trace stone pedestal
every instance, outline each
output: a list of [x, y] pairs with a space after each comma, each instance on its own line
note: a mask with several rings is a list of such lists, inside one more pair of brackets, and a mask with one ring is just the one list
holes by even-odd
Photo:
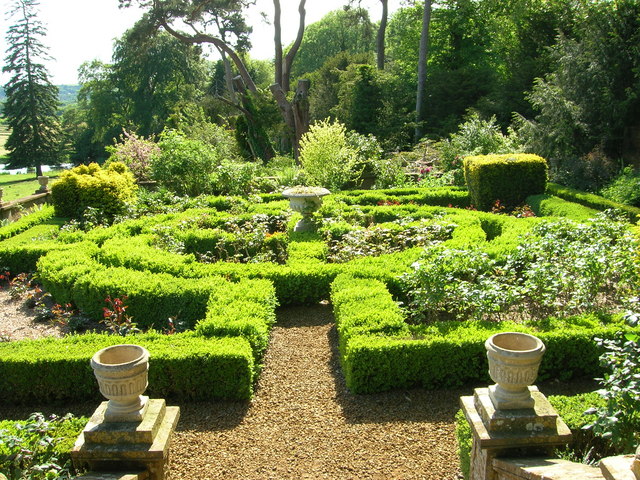
[[168, 480], [169, 454], [171, 437], [179, 418], [179, 407], [167, 407], [165, 401], [161, 399], [148, 400], [144, 416], [140, 422], [107, 422], [105, 418], [108, 402], [102, 402], [91, 418], [76, 442], [71, 454], [74, 466], [100, 472], [112, 472], [138, 470], [147, 470], [149, 480]]
[[635, 459], [634, 455], [620, 455], [622, 456], [609, 457], [602, 459], [599, 466], [605, 480], [637, 480], [638, 478], [633, 469]]
[[492, 402], [488, 388], [475, 389], [473, 396], [461, 397], [461, 405], [473, 434], [470, 473], [470, 480], [497, 480], [498, 477], [493, 467], [493, 460], [498, 457], [528, 456], [549, 455], [555, 447], [567, 444], [571, 439], [571, 432], [545, 397], [535, 386], [529, 386], [529, 391], [533, 400], [533, 408], [505, 410], [497, 410]]

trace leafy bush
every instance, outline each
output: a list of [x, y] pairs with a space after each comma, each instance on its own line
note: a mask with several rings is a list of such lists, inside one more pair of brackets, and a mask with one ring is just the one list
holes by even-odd
[[460, 124], [458, 132], [453, 134], [447, 139], [436, 145], [440, 153], [439, 166], [444, 172], [452, 171], [458, 173], [453, 177], [454, 185], [464, 185], [464, 180], [461, 169], [464, 157], [481, 155], [514, 153], [522, 151], [522, 146], [515, 131], [509, 130], [508, 135], [504, 135], [497, 124], [495, 116], [485, 121], [477, 112], [472, 112], [464, 123]]
[[259, 167], [256, 163], [227, 160], [223, 160], [214, 170], [210, 177], [211, 185], [211, 191], [218, 195], [245, 195], [253, 191], [258, 187], [256, 180], [259, 174]]
[[135, 133], [131, 133], [124, 130], [119, 142], [114, 145], [104, 147], [110, 155], [105, 164], [107, 167], [110, 163], [117, 162], [125, 164], [132, 173], [137, 181], [145, 181], [150, 179], [152, 158], [160, 153], [160, 147], [153, 141], [142, 137], [138, 137]]
[[356, 149], [349, 144], [345, 126], [338, 122], [330, 123], [327, 119], [310, 126], [309, 130], [302, 138], [300, 142], [300, 159], [308, 184], [314, 186], [321, 186], [335, 191], [339, 190], [349, 183], [355, 181], [362, 172], [361, 160]]
[[640, 207], [640, 175], [631, 167], [627, 167], [609, 184], [600, 190], [600, 194], [606, 198], [622, 204]]
[[588, 224], [577, 224], [568, 220], [540, 223], [520, 241], [520, 245], [505, 257], [494, 259], [480, 249], [453, 249], [437, 248], [426, 251], [421, 259], [413, 265], [414, 270], [404, 276], [411, 317], [414, 321], [431, 321], [439, 319], [499, 318], [508, 313], [522, 315], [531, 318], [542, 319], [549, 315], [573, 314], [618, 308], [637, 291], [640, 281], [640, 273], [634, 259], [638, 244], [625, 223], [618, 222], [601, 215]]
[[59, 178], [50, 188], [56, 216], [78, 218], [90, 207], [97, 210], [110, 219], [126, 210], [127, 203], [135, 201], [137, 188], [132, 174], [123, 163], [113, 162], [106, 169], [102, 169], [98, 164], [92, 163], [87, 166], [82, 165], [61, 173]]
[[76, 439], [83, 429], [87, 422], [87, 418], [75, 418], [70, 413], [61, 418], [53, 415], [46, 419], [41, 413], [34, 413], [25, 421], [14, 421], [10, 420], [0, 421], [0, 472], [10, 479], [29, 479], [33, 480], [66, 479], [74, 478], [71, 462], [70, 453]]
[[605, 376], [600, 379], [603, 388], [598, 392], [604, 400], [605, 405], [589, 409], [586, 413], [598, 415], [595, 421], [589, 426], [595, 434], [609, 440], [620, 453], [633, 453], [640, 439], [640, 338], [637, 334], [627, 333], [615, 339], [597, 339], [598, 344], [606, 349], [605, 353], [600, 357], [601, 364], [605, 369]]
[[152, 177], [166, 187], [179, 195], [186, 195], [195, 196], [210, 192], [210, 177], [215, 171], [221, 160], [218, 156], [216, 151], [201, 141], [186, 138], [183, 133], [173, 130], [167, 130], [161, 135], [159, 143], [160, 153], [153, 158], [151, 166]]

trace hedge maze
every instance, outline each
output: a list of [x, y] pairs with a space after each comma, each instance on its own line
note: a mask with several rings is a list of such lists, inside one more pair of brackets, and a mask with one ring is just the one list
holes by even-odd
[[[293, 233], [297, 217], [279, 195], [264, 195], [256, 202], [207, 196], [197, 208], [128, 220], [85, 232], [61, 227], [66, 220], [54, 217], [53, 207], [46, 208], [0, 230], [0, 265], [12, 272], [32, 271], [58, 304], [72, 303], [95, 320], [101, 319], [106, 297], [126, 297], [127, 312], [146, 333], [125, 337], [97, 333], [0, 344], [0, 401], [23, 403], [82, 400], [98, 393], [88, 360], [95, 351], [114, 343], [139, 343], [151, 351], [150, 395], [188, 399], [246, 399], [252, 396], [278, 306], [313, 303], [330, 298], [335, 312], [341, 360], [348, 387], [356, 394], [417, 386], [435, 388], [487, 381], [483, 341], [499, 329], [533, 332], [545, 341], [548, 350], [540, 378], [568, 378], [598, 375], [598, 351], [592, 337], [610, 337], [625, 327], [618, 316], [594, 315], [550, 320], [538, 325], [512, 322], [458, 321], [417, 324], [408, 323], [400, 304], [406, 301], [406, 288], [401, 278], [419, 259], [424, 249], [439, 245], [454, 249], [480, 249], [492, 258], [501, 258], [516, 247], [521, 238], [544, 218], [520, 218], [470, 210], [468, 192], [457, 188], [340, 193], [327, 197], [319, 215], [325, 219], [318, 233]], [[557, 197], [531, 198], [551, 216], [553, 209], [582, 218], [584, 207]], [[352, 249], [348, 257], [328, 262], [332, 242]], [[169, 317], [182, 324], [183, 331], [169, 336], [161, 333]], [[367, 241], [366, 254], [358, 254]]]

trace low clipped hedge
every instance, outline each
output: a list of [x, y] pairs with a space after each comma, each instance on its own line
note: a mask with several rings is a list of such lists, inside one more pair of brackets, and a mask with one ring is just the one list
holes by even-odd
[[369, 393], [401, 388], [422, 387], [431, 389], [453, 387], [471, 383], [489, 383], [488, 368], [484, 343], [491, 334], [503, 331], [519, 331], [533, 334], [542, 339], [547, 348], [539, 375], [539, 380], [559, 379], [564, 381], [576, 378], [592, 378], [602, 374], [598, 359], [602, 352], [593, 338], [613, 338], [618, 331], [630, 330], [619, 317], [604, 318], [588, 315], [561, 320], [553, 319], [535, 324], [519, 324], [511, 322], [439, 322], [432, 325], [409, 325], [405, 323], [400, 309], [383, 283], [341, 274], [333, 283], [331, 298], [334, 305], [343, 370], [348, 388], [355, 393]]
[[581, 204], [568, 201], [558, 197], [546, 194], [541, 194], [527, 197], [527, 202], [537, 216], [550, 216], [565, 217], [580, 222], [588, 220], [595, 217], [600, 211]]
[[7, 225], [0, 227], [0, 241], [9, 238], [34, 226], [42, 223], [53, 218], [54, 214], [54, 207], [45, 204], [42, 208], [20, 218], [14, 222], [10, 223]]
[[468, 187], [471, 203], [481, 210], [489, 210], [497, 200], [508, 206], [514, 207], [524, 202], [527, 196], [545, 193], [548, 174], [547, 162], [540, 156], [529, 154], [497, 154], [495, 155], [481, 155], [465, 157], [463, 162], [465, 179]]
[[600, 196], [557, 184], [553, 183], [547, 183], [547, 193], [571, 202], [577, 203], [596, 210], [601, 211], [609, 209], [615, 209], [625, 214], [631, 222], [637, 222], [640, 218], [640, 208], [615, 202]]
[[209, 339], [190, 333], [167, 335], [152, 333], [123, 337], [104, 334], [89, 334], [66, 337], [62, 339], [49, 338], [0, 343], [0, 401], [9, 404], [29, 404], [45, 402], [67, 402], [101, 398], [89, 360], [97, 351], [108, 346], [126, 343], [135, 343], [148, 349], [150, 353], [149, 385], [148, 394], [155, 397], [165, 397], [190, 400], [231, 399], [247, 399], [251, 397], [255, 374], [254, 356], [250, 344], [246, 339], [238, 337]]

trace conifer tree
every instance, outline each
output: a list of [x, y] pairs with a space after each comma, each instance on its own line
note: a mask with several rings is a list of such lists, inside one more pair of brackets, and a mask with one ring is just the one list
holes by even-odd
[[38, 0], [15, 0], [9, 15], [15, 22], [7, 31], [6, 40], [8, 45], [3, 72], [10, 73], [10, 79], [4, 86], [6, 97], [3, 114], [11, 131], [5, 147], [9, 152], [9, 168], [35, 167], [37, 175], [42, 175], [42, 165], [60, 163], [60, 125], [57, 117], [58, 101], [58, 88], [50, 83], [48, 71], [42, 62], [50, 58], [47, 49], [40, 39], [46, 35], [46, 28], [37, 18]]

